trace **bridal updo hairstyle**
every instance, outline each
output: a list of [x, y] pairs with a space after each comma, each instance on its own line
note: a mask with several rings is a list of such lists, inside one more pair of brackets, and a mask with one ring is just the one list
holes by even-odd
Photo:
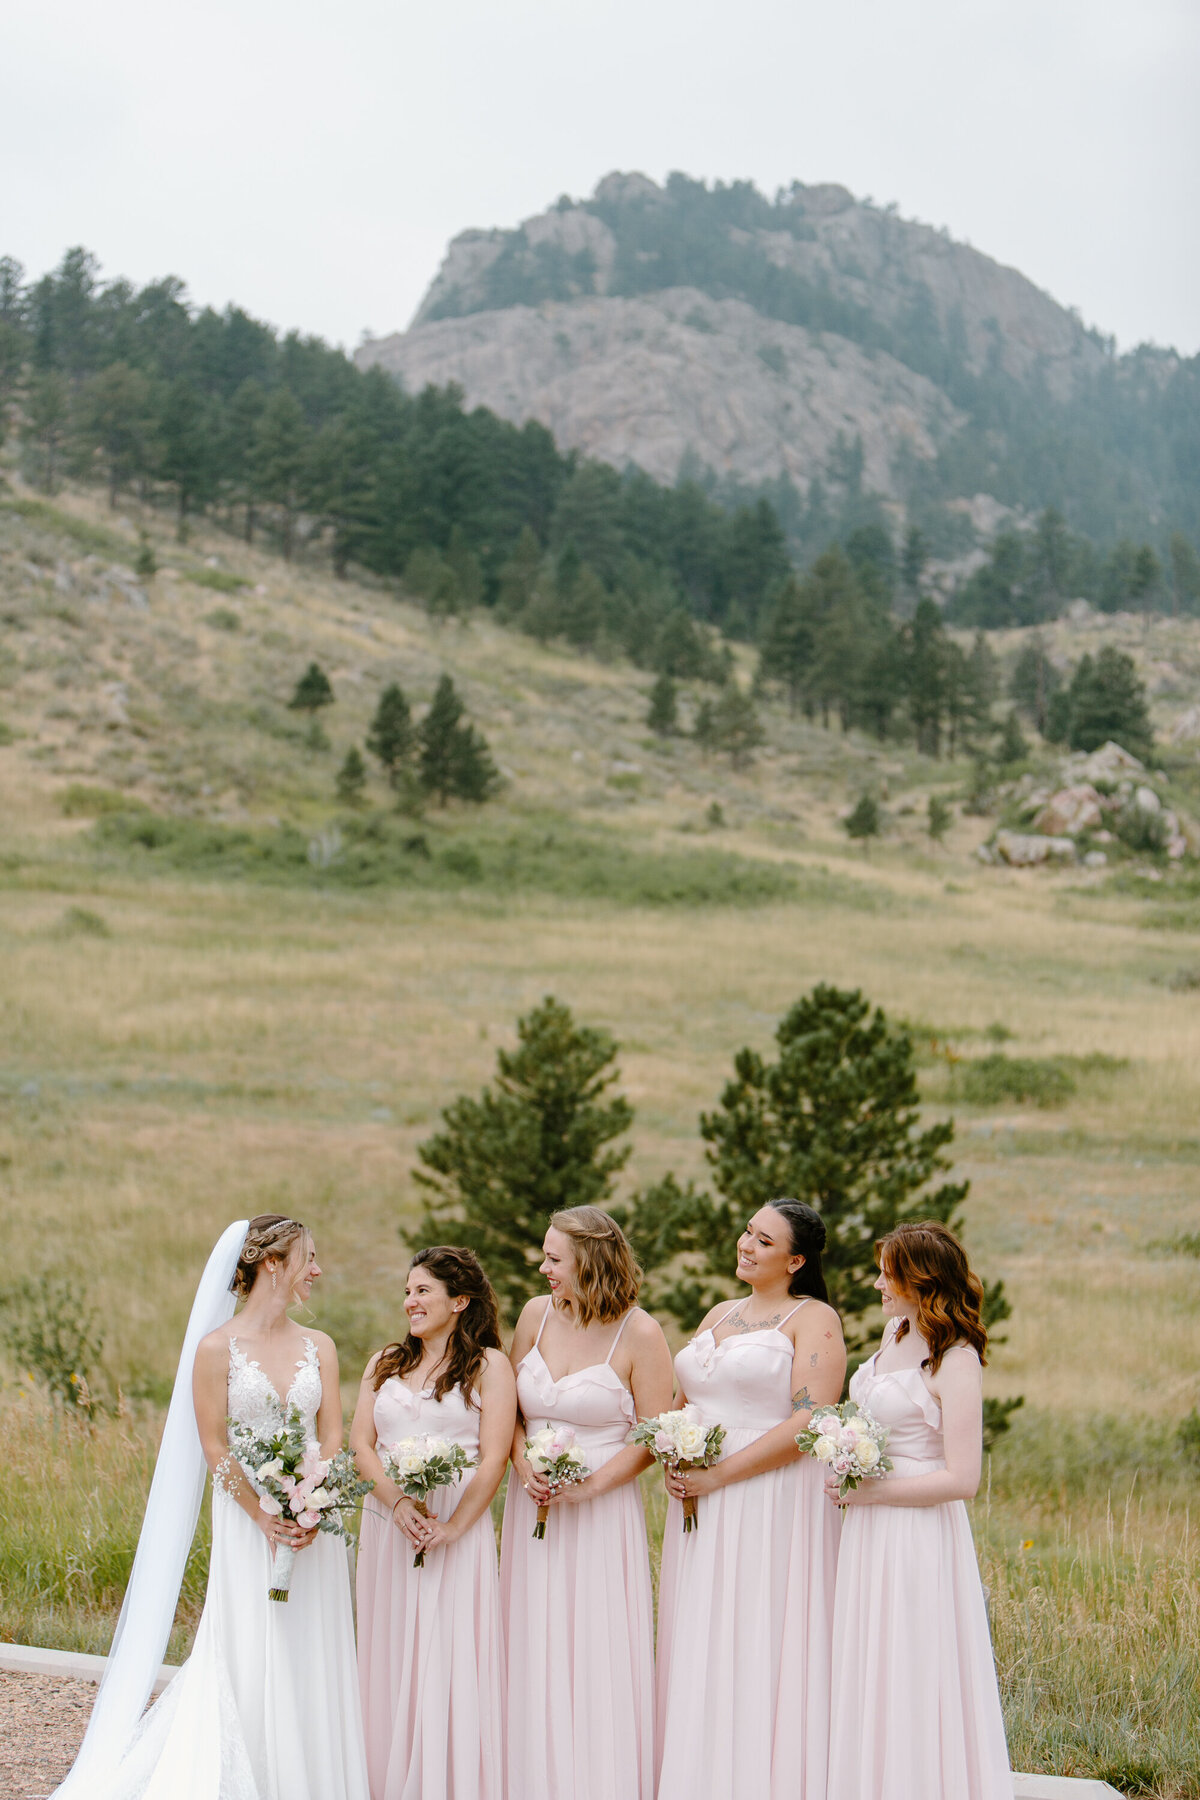
[[[466, 1297], [469, 1304], [457, 1315], [443, 1363], [438, 1367], [433, 1384], [434, 1398], [439, 1401], [457, 1387], [469, 1405], [477, 1405], [476, 1388], [489, 1348], [502, 1349], [499, 1310], [495, 1292], [475, 1254], [465, 1247], [436, 1246], [420, 1249], [413, 1258], [410, 1269], [422, 1268], [442, 1285], [451, 1299]], [[379, 1355], [372, 1378], [375, 1393], [392, 1375], [402, 1379], [406, 1373], [419, 1365], [423, 1352], [422, 1340], [411, 1333], [402, 1341], [390, 1344]]]
[[583, 1205], [554, 1213], [548, 1224], [571, 1240], [575, 1263], [573, 1279], [575, 1317], [580, 1327], [596, 1323], [612, 1323], [623, 1317], [638, 1300], [643, 1273], [621, 1228], [612, 1217], [598, 1207]]
[[828, 1304], [828, 1292], [822, 1269], [822, 1255], [827, 1236], [825, 1224], [815, 1209], [803, 1202], [787, 1197], [769, 1200], [766, 1204], [786, 1221], [791, 1235], [791, 1254], [804, 1257], [803, 1265], [790, 1278], [788, 1291], [791, 1296], [812, 1296]]
[[[977, 1350], [981, 1364], [986, 1363], [987, 1333], [980, 1316], [983, 1294], [982, 1284], [970, 1267], [965, 1250], [955, 1235], [939, 1221], [901, 1223], [875, 1245], [875, 1261], [896, 1291], [915, 1304], [916, 1328], [930, 1350], [922, 1366], [936, 1373], [947, 1350], [963, 1342]], [[899, 1325], [897, 1339], [907, 1334], [908, 1320]]]
[[247, 1233], [231, 1283], [231, 1291], [239, 1298], [245, 1299], [251, 1291], [260, 1266], [267, 1257], [276, 1257], [285, 1262], [298, 1238], [307, 1235], [307, 1228], [298, 1221], [284, 1215], [260, 1215], [250, 1221]]

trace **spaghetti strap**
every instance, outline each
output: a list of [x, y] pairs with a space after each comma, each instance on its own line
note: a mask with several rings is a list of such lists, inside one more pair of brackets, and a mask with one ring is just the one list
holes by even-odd
[[805, 1305], [812, 1296], [805, 1296], [780, 1322], [779, 1326], [775, 1328], [781, 1331], [783, 1326]]
[[540, 1342], [544, 1327], [553, 1306], [553, 1302], [552, 1298], [547, 1298], [547, 1302], [542, 1314], [541, 1319], [533, 1348], [537, 1349], [540, 1345]]
[[605, 1361], [606, 1366], [611, 1365], [611, 1361], [626, 1325], [633, 1310], [632, 1306], [626, 1313], [621, 1321]]

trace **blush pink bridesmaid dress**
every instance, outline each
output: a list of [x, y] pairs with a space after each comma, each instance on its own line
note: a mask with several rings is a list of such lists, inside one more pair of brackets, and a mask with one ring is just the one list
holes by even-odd
[[[827, 1733], [834, 1588], [839, 1522], [823, 1493], [823, 1476], [814, 1461], [798, 1460], [699, 1498], [695, 1531], [684, 1535], [681, 1503], [669, 1503], [664, 1538], [658, 1621], [658, 1800], [826, 1800]], [[791, 1415], [793, 1345], [781, 1329], [769, 1328], [716, 1341], [713, 1328], [700, 1333], [674, 1359], [680, 1385], [706, 1425], [724, 1425], [723, 1457], [747, 1447]], [[828, 1800], [845, 1799], [832, 1785]]]
[[[651, 1800], [653, 1789], [653, 1692], [652, 1591], [644, 1515], [637, 1481], [577, 1505], [551, 1506], [544, 1540], [533, 1539], [537, 1509], [517, 1477], [510, 1472], [502, 1532], [501, 1583], [508, 1674], [507, 1737], [509, 1800]], [[605, 1361], [553, 1380], [539, 1350], [549, 1302], [534, 1346], [519, 1365], [517, 1383], [520, 1408], [530, 1432], [548, 1423], [572, 1428], [593, 1472], [623, 1448], [636, 1415], [632, 1396], [610, 1365], [624, 1321]]]
[[[457, 1543], [428, 1551], [424, 1567], [413, 1568], [414, 1544], [392, 1523], [389, 1512], [368, 1496], [364, 1504], [357, 1568], [358, 1654], [371, 1800], [505, 1800], [503, 1744], [503, 1680], [497, 1556], [490, 1510], [485, 1512]], [[474, 1460], [479, 1454], [479, 1414], [456, 1387], [437, 1402], [430, 1387], [418, 1393], [396, 1376], [384, 1381], [374, 1401], [374, 1422], [381, 1447], [408, 1436], [436, 1435], [454, 1439]], [[452, 1516], [464, 1487], [461, 1482], [433, 1493], [426, 1504], [440, 1520]]]
[[[960, 1500], [924, 1507], [847, 1507], [839, 1557], [835, 1613], [829, 1800], [1012, 1800], [1013, 1788], [986, 1610], [966, 1505]], [[895, 1475], [921, 1475], [945, 1467], [940, 1407], [916, 1368], [875, 1372], [875, 1355], [860, 1367], [850, 1383], [850, 1396], [890, 1429], [887, 1450]]]

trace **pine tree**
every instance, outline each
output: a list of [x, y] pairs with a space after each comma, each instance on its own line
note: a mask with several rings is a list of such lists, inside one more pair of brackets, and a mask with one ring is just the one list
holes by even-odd
[[1050, 703], [1062, 684], [1060, 672], [1048, 656], [1043, 639], [1038, 634], [1021, 649], [1009, 681], [1009, 696], [1017, 704], [1043, 736], [1047, 736], [1047, 723]]
[[949, 829], [953, 819], [953, 812], [947, 801], [941, 795], [931, 794], [928, 799], [927, 824], [928, 833], [933, 842], [940, 845]]
[[357, 806], [362, 803], [366, 786], [367, 774], [365, 763], [357, 746], [352, 746], [347, 752], [336, 778], [336, 791], [339, 801], [344, 805]]
[[444, 806], [450, 797], [479, 802], [486, 800], [494, 790], [499, 777], [485, 740], [471, 725], [462, 723], [463, 705], [448, 674], [442, 674], [428, 713], [419, 727], [419, 780], [423, 789], [437, 797], [439, 804]]
[[852, 811], [843, 822], [845, 830], [852, 839], [862, 842], [865, 851], [869, 851], [869, 839], [879, 835], [881, 822], [878, 804], [871, 794], [863, 793]]
[[290, 710], [307, 712], [313, 721], [318, 710], [332, 703], [335, 697], [329, 679], [315, 661], [310, 663], [305, 673], [298, 681], [292, 698], [288, 703]]
[[678, 727], [677, 700], [675, 684], [670, 675], [663, 673], [658, 678], [652, 690], [646, 722], [649, 728], [658, 735], [666, 737], [674, 734]]
[[475, 1099], [462, 1095], [445, 1110], [443, 1130], [417, 1148], [423, 1166], [414, 1175], [429, 1197], [416, 1242], [457, 1242], [475, 1250], [484, 1263], [508, 1316], [512, 1319], [540, 1284], [536, 1271], [548, 1218], [556, 1210], [580, 1204], [604, 1205], [630, 1150], [608, 1147], [632, 1125], [633, 1109], [622, 1096], [605, 1097], [618, 1078], [615, 1043], [606, 1031], [577, 1025], [568, 1007], [549, 997], [517, 1023], [518, 1047], [498, 1052], [496, 1081]]
[[712, 724], [715, 743], [730, 756], [731, 765], [736, 769], [746, 768], [753, 759], [753, 751], [766, 740], [753, 700], [732, 680], [725, 688], [713, 709]]
[[392, 790], [399, 792], [405, 784], [405, 773], [411, 769], [417, 746], [417, 735], [407, 699], [398, 683], [390, 683], [382, 693], [366, 738], [366, 748], [380, 761]]
[[[945, 1152], [955, 1132], [949, 1119], [923, 1128], [912, 1041], [858, 992], [819, 985], [792, 1007], [777, 1027], [778, 1059], [771, 1063], [751, 1048], [740, 1050], [718, 1107], [699, 1122], [719, 1200], [669, 1179], [637, 1197], [631, 1223], [635, 1247], [645, 1267], [660, 1267], [679, 1254], [688, 1257], [687, 1273], [653, 1303], [675, 1313], [686, 1330], [719, 1298], [735, 1264], [737, 1237], [753, 1210], [784, 1194], [805, 1201], [821, 1213], [828, 1235], [823, 1262], [832, 1302], [843, 1316], [850, 1344], [858, 1349], [869, 1334], [863, 1315], [875, 1306], [873, 1243], [903, 1218], [936, 1218], [954, 1226], [968, 1183], [928, 1184], [950, 1166]], [[998, 1289], [990, 1291], [993, 1319], [1006, 1309]]]
[[1069, 712], [1068, 742], [1071, 749], [1090, 753], [1112, 738], [1132, 754], [1147, 760], [1154, 749], [1145, 688], [1130, 657], [1109, 644], [1102, 648], [1095, 659], [1086, 654], [1074, 672], [1068, 695]]
[[1016, 711], [1011, 709], [1004, 722], [1002, 733], [996, 756], [998, 764], [1006, 766], [1024, 761], [1028, 754], [1029, 746], [1021, 731]]

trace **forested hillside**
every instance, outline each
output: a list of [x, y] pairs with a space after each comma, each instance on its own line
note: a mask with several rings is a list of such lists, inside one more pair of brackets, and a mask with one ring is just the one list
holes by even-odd
[[[901, 505], [930, 538], [953, 541], [957, 503], [981, 494], [1029, 514], [1054, 505], [1072, 529], [1106, 548], [1123, 536], [1148, 541], [1164, 556], [1173, 530], [1200, 541], [1200, 360], [1145, 346], [1125, 355], [1020, 275], [946, 235], [831, 186], [793, 186], [769, 200], [746, 181], [712, 187], [675, 173], [663, 187], [637, 175], [609, 175], [586, 201], [566, 200], [513, 231], [468, 232], [456, 239], [409, 333], [363, 348], [403, 375], [411, 364], [449, 377], [461, 365], [469, 392], [513, 416], [554, 417], [590, 444], [589, 422], [659, 475], [676, 473], [653, 461], [665, 409], [676, 408], [680, 432], [695, 426], [680, 397], [686, 367], [713, 387], [710, 440], [689, 446], [719, 476], [760, 479], [764, 460], [795, 489], [796, 530], [815, 551], [825, 509], [844, 510], [864, 486]], [[535, 331], [529, 312], [546, 321], [546, 365], [525, 389], [511, 362], [519, 309], [525, 309], [522, 342]], [[585, 380], [597, 358], [605, 359], [606, 380]], [[677, 439], [667, 433], [659, 453], [679, 457]], [[722, 402], [732, 422], [721, 431]]]
[[285, 555], [328, 553], [339, 575], [352, 563], [377, 576], [403, 575], [443, 614], [511, 598], [531, 566], [549, 555], [560, 566], [559, 599], [588, 620], [584, 635], [650, 662], [659, 633], [678, 633], [679, 619], [754, 620], [789, 563], [780, 526], [766, 501], [725, 508], [693, 485], [668, 489], [635, 472], [625, 476], [557, 450], [549, 433], [534, 422], [517, 428], [479, 407], [468, 413], [454, 389], [409, 396], [380, 371], [361, 373], [342, 352], [313, 337], [280, 336], [238, 308], [197, 310], [174, 277], [135, 291], [126, 281], [101, 282], [96, 258], [76, 248], [54, 272], [29, 285], [13, 259], [0, 260], [0, 424], [18, 443], [23, 474], [48, 494], [67, 476], [104, 481], [114, 507], [126, 491], [175, 509], [181, 534], [196, 515], [208, 513], [250, 542], [264, 531]]

